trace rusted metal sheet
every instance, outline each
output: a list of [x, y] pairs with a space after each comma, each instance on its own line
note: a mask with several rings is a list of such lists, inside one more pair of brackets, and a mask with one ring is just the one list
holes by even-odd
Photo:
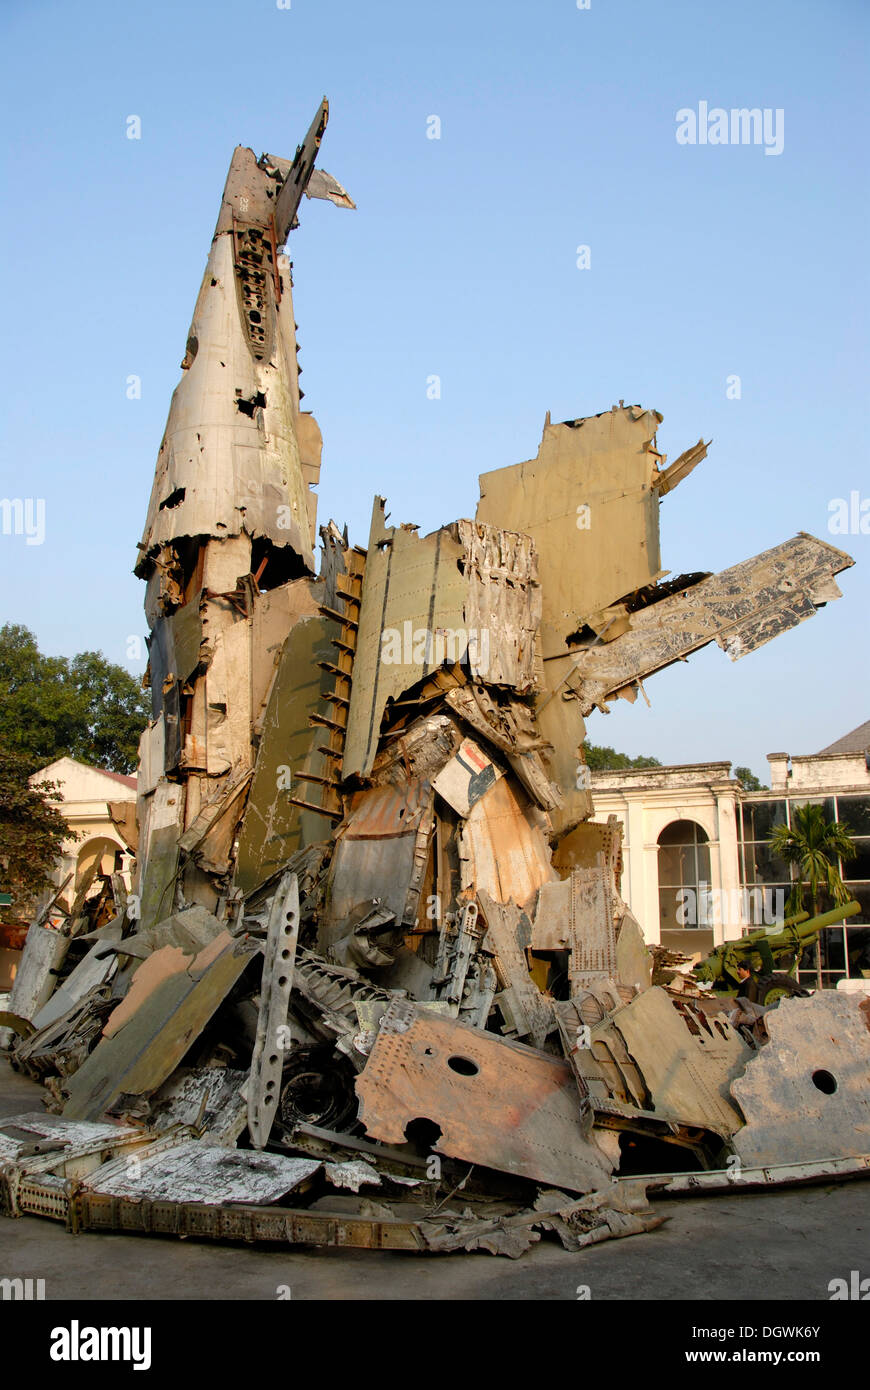
[[136, 818], [135, 802], [107, 802], [107, 809], [113, 824], [127, 848], [136, 853], [138, 845], [138, 828]]
[[188, 955], [195, 955], [209, 945], [223, 930], [222, 924], [215, 916], [200, 905], [193, 905], [170, 915], [150, 928], [126, 937], [114, 947], [118, 954], [146, 959], [159, 949], [168, 946], [178, 947]]
[[154, 1095], [150, 1115], [151, 1128], [157, 1132], [185, 1127], [200, 1136], [205, 1135], [211, 1143], [235, 1147], [245, 1127], [247, 1119], [247, 1105], [242, 1093], [249, 1072], [220, 1065], [195, 1068], [178, 1067]]
[[84, 1180], [83, 1186], [88, 1191], [103, 1195], [139, 1200], [217, 1204], [239, 1202], [261, 1204], [277, 1201], [310, 1179], [322, 1166], [318, 1160], [234, 1149], [190, 1139], [165, 1149], [160, 1142], [140, 1152], [134, 1165], [124, 1161], [108, 1164]]
[[139, 1128], [114, 1124], [95, 1124], [70, 1121], [60, 1117], [38, 1113], [25, 1113], [4, 1118], [0, 1123], [0, 1214], [12, 1217], [32, 1213], [63, 1220], [68, 1212], [67, 1188], [119, 1155], [130, 1157], [148, 1141]]
[[610, 865], [618, 891], [622, 870], [622, 826], [617, 817], [611, 814], [606, 823], [586, 821], [560, 838], [553, 854], [553, 864], [566, 879], [572, 869], [578, 867], [594, 868], [605, 864]]
[[429, 783], [424, 779], [413, 779], [400, 786], [381, 786], [355, 794], [352, 800], [346, 824], [339, 838], [350, 840], [359, 839], [386, 839], [400, 837], [417, 830], [430, 810], [431, 794]]
[[355, 1083], [361, 1104], [360, 1117], [368, 1134], [389, 1144], [402, 1144], [409, 1122], [424, 1117], [442, 1129], [434, 1148], [439, 1153], [582, 1193], [607, 1184], [609, 1162], [586, 1137], [579, 1116], [573, 1079], [566, 1062], [399, 1000], [389, 1008], [366, 1067]]
[[69, 1081], [69, 1097], [63, 1113], [69, 1119], [98, 1119], [120, 1094], [150, 1094], [170, 1075], [248, 964], [252, 947], [224, 932], [197, 955], [188, 955], [179, 948], [168, 946], [152, 954], [137, 972], [126, 996], [108, 1020], [103, 1039]]
[[513, 901], [522, 907], [529, 904], [541, 885], [558, 877], [550, 861], [550, 851], [539, 812], [527, 803], [524, 794], [506, 778], [498, 780], [473, 807], [462, 828], [460, 854], [462, 862], [463, 883], [470, 891], [485, 892], [498, 902], [505, 903]]
[[[673, 1001], [661, 987], [650, 988], [612, 1014], [610, 1024], [620, 1035], [641, 1073], [650, 1101], [649, 1108], [682, 1124], [699, 1125], [728, 1137], [741, 1127], [742, 1117], [731, 1100], [730, 1085], [755, 1054], [736, 1030], [720, 1017], [710, 1018], [688, 1001]], [[593, 1042], [601, 1036], [601, 1024], [592, 1030]]]
[[824, 991], [807, 998], [784, 999], [764, 1017], [770, 1040], [733, 1083], [730, 1089], [747, 1122], [734, 1138], [734, 1149], [747, 1166], [813, 1162], [825, 1159], [856, 1157], [870, 1153], [870, 1033], [859, 997], [838, 991]]
[[495, 998], [504, 1019], [504, 1031], [518, 1038], [530, 1038], [535, 1047], [541, 1047], [555, 1027], [555, 1019], [551, 1001], [540, 992], [530, 975], [527, 951], [532, 941], [532, 927], [528, 916], [513, 903], [503, 904], [496, 902], [484, 891], [479, 892], [479, 902], [487, 927], [483, 949], [493, 956], [493, 964], [501, 989]]
[[163, 771], [165, 754], [165, 729], [163, 712], [155, 721], [147, 725], [139, 740], [138, 755], [137, 797], [138, 805], [137, 817], [140, 833], [140, 838], [144, 845], [145, 839], [143, 833], [146, 823], [142, 808], [148, 804], [147, 800], [154, 791]]
[[[575, 1201], [558, 1191], [542, 1191], [531, 1210], [489, 1220], [485, 1218], [445, 1219], [443, 1230], [429, 1237], [429, 1247], [435, 1251], [467, 1250], [485, 1250], [490, 1253], [518, 1258], [541, 1239], [540, 1231], [551, 1231], [556, 1234], [564, 1249], [574, 1252], [586, 1246], [655, 1229], [667, 1219], [651, 1210], [645, 1196], [640, 1196], [637, 1183], [626, 1182]], [[426, 1222], [427, 1231], [435, 1224]]]
[[466, 992], [466, 983], [472, 962], [479, 949], [486, 925], [481, 921], [477, 904], [471, 901], [463, 908], [455, 925], [445, 925], [441, 932], [434, 970], [430, 986], [432, 997], [446, 1005], [446, 1012], [455, 1017], [459, 1014]]
[[597, 706], [605, 708], [608, 699], [634, 686], [636, 682], [715, 640], [735, 660], [814, 615], [820, 605], [841, 596], [833, 576], [855, 563], [843, 552], [802, 532], [797, 537], [632, 614], [630, 630], [612, 642], [584, 647], [554, 667], [560, 684], [577, 695], [583, 715]]
[[336, 763], [319, 749], [326, 739], [309, 722], [312, 715], [328, 715], [330, 707], [323, 694], [323, 679], [316, 663], [333, 657], [330, 635], [335, 626], [319, 616], [302, 618], [287, 637], [271, 693], [238, 848], [235, 882], [247, 894], [263, 883], [299, 848], [330, 835], [331, 819], [300, 808], [296, 801], [302, 784], [300, 773], [332, 778]]
[[146, 834], [143, 838], [146, 852], [140, 871], [139, 889], [140, 903], [139, 930], [148, 929], [169, 914], [174, 905], [179, 853], [179, 841], [184, 821], [185, 789], [180, 784], [162, 780], [150, 798]]
[[206, 720], [206, 770], [211, 779], [229, 773], [236, 777], [250, 768], [253, 762], [250, 697], [251, 676], [250, 628], [248, 622], [239, 620], [215, 636], [210, 663], [205, 676]]
[[484, 685], [468, 684], [446, 692], [445, 702], [480, 736], [501, 752], [528, 794], [547, 812], [565, 804], [562, 792], [548, 774], [542, 754], [551, 751], [536, 725], [533, 710], [520, 700], [494, 701]]
[[352, 647], [344, 638], [353, 631], [335, 605], [342, 603], [348, 611], [354, 604], [349, 594], [360, 585], [360, 557], [347, 547], [346, 539], [333, 528], [322, 528], [324, 545], [322, 576], [309, 586], [315, 612], [309, 612], [297, 593], [287, 612], [299, 614], [283, 645], [264, 717], [252, 709], [257, 722], [250, 735], [260, 734], [255, 770], [236, 855], [235, 885], [249, 895], [284, 866], [296, 851], [329, 838], [333, 825], [342, 818], [340, 776], [346, 714], [353, 671]]
[[463, 521], [421, 538], [412, 527], [386, 527], [384, 499], [376, 497], [369, 541], [343, 769], [345, 776], [371, 772], [386, 706], [445, 663], [465, 665], [471, 677], [526, 692], [536, 684], [535, 637], [540, 609], [534, 548], [526, 537]]
[[249, 790], [253, 777], [253, 769], [248, 769], [219, 789], [217, 795], [203, 806], [179, 839], [179, 848], [201, 868], [216, 875], [226, 874], [231, 867], [233, 846], [237, 829], [243, 816]]
[[254, 725], [264, 715], [286, 637], [301, 619], [317, 617], [319, 611], [315, 587], [308, 579], [298, 579], [257, 595], [251, 617], [251, 708]]
[[475, 634], [475, 659], [470, 663], [471, 671], [493, 686], [508, 686], [523, 694], [536, 687], [539, 677], [538, 635], [541, 619], [541, 598], [535, 545], [526, 532], [501, 529], [482, 522], [460, 519], [451, 528], [463, 550], [461, 564], [466, 583], [463, 610], [465, 628], [469, 634]]
[[419, 1222], [387, 1217], [371, 1219], [342, 1212], [296, 1210], [279, 1207], [257, 1207], [244, 1204], [224, 1205], [127, 1198], [80, 1191], [70, 1205], [69, 1224], [74, 1231], [120, 1230], [126, 1232], [142, 1232], [227, 1241], [274, 1242], [284, 1246], [301, 1246], [420, 1251], [428, 1248]]
[[650, 1174], [642, 1178], [616, 1179], [617, 1187], [628, 1181], [635, 1183], [642, 1182], [650, 1193], [664, 1192], [676, 1194], [714, 1191], [744, 1192], [824, 1182], [844, 1181], [857, 1177], [870, 1177], [870, 1154], [846, 1158], [834, 1158], [791, 1163], [775, 1163], [762, 1166], [737, 1165], [733, 1163], [726, 1169]]
[[685, 451], [669, 466], [656, 472], [653, 477], [652, 484], [661, 498], [671, 491], [691, 473], [698, 464], [706, 458], [708, 445], [702, 439]]
[[652, 972], [652, 957], [646, 945], [643, 931], [633, 913], [625, 907], [617, 927], [616, 960], [616, 977], [619, 983], [633, 988], [639, 991], [650, 987]]
[[607, 867], [576, 867], [565, 881], [541, 885], [535, 910], [531, 946], [536, 951], [568, 950], [570, 954], [569, 969], [571, 997], [614, 979], [618, 975], [616, 936], [613, 908], [614, 889], [612, 871]]
[[0, 1162], [31, 1163], [63, 1166], [77, 1158], [110, 1152], [114, 1146], [142, 1138], [141, 1131], [134, 1127], [115, 1124], [82, 1122], [40, 1112], [28, 1112], [2, 1118], [0, 1122]]
[[32, 1017], [34, 1029], [40, 1030], [58, 1019], [91, 991], [112, 975], [116, 967], [116, 959], [109, 945], [120, 940], [122, 932], [122, 919], [114, 919], [101, 934], [101, 939], [95, 943], [87, 954], [54, 991], [50, 998]]
[[322, 948], [327, 950], [343, 932], [346, 921], [364, 905], [376, 901], [399, 922], [413, 926], [418, 918], [420, 894], [434, 825], [432, 788], [424, 778], [398, 787], [387, 785], [366, 789], [355, 796], [349, 817], [339, 834], [331, 867], [320, 939]]
[[370, 780], [375, 786], [387, 783], [403, 786], [407, 780], [414, 782], [424, 779], [430, 781], [445, 765], [458, 748], [463, 737], [457, 721], [445, 714], [421, 715], [408, 725], [406, 729], [385, 741], [374, 762]]

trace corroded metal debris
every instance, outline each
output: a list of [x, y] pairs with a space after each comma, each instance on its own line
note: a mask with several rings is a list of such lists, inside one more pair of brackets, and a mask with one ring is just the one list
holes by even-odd
[[[863, 1171], [870, 1036], [853, 1001], [786, 1000], [768, 1025], [769, 1045], [730, 1021], [709, 992], [654, 986], [641, 928], [621, 898], [620, 825], [596, 825], [582, 753], [585, 714], [618, 696], [633, 700], [645, 677], [713, 641], [735, 659], [807, 618], [839, 593], [834, 578], [852, 559], [804, 533], [721, 573], [665, 578], [659, 548], [659, 504], [707, 455], [703, 440], [668, 465], [656, 442], [661, 415], [634, 405], [545, 426], [536, 458], [482, 474], [477, 511], [421, 537], [416, 526], [388, 524], [385, 499], [375, 498], [368, 546], [354, 546], [336, 523], [315, 524], [322, 436], [302, 404], [287, 241], [304, 194], [354, 207], [338, 181], [314, 168], [329, 113], [325, 100], [293, 160], [235, 150], [163, 440], [135, 572], [145, 581], [152, 715], [141, 742], [136, 823], [137, 877], [83, 884], [61, 929], [34, 923], [10, 1003], [13, 1064], [46, 1083], [53, 1119], [24, 1115], [0, 1124], [0, 1199], [8, 1214], [39, 1211], [81, 1230], [106, 1228], [410, 1250], [484, 1250], [516, 1256], [549, 1231], [570, 1250], [658, 1225], [643, 1196], [646, 1182], [681, 1188], [674, 1171], [709, 1179], [742, 1161], [765, 1176]], [[808, 1097], [819, 1125], [806, 1142]]]

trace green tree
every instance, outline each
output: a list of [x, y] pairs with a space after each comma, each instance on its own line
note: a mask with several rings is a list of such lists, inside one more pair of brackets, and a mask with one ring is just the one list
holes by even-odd
[[733, 769], [734, 777], [738, 779], [742, 784], [745, 791], [752, 792], [765, 790], [769, 790], [748, 767], [740, 766]]
[[[829, 896], [836, 905], [845, 904], [850, 897], [839, 872], [838, 861], [854, 858], [856, 852], [847, 823], [828, 821], [820, 804], [809, 803], [802, 806], [791, 806], [791, 825], [778, 825], [771, 832], [769, 840], [773, 853], [793, 866], [795, 870], [794, 883], [786, 905], [788, 916], [803, 910], [805, 893], [809, 891], [813, 918], [821, 913], [823, 895]], [[816, 942], [816, 967], [818, 988], [822, 986], [820, 940]]]
[[118, 772], [131, 772], [136, 768], [138, 740], [148, 718], [149, 702], [139, 683], [121, 666], [108, 662], [100, 652], [84, 652], [71, 659], [40, 654], [35, 635], [22, 625], [7, 624], [0, 628], [0, 743], [34, 762], [32, 769], [66, 755]]
[[32, 899], [51, 883], [51, 872], [69, 830], [63, 817], [50, 802], [51, 794], [57, 791], [57, 784], [45, 781], [31, 786], [27, 778], [36, 770], [31, 759], [0, 744], [0, 880], [3, 890], [12, 894], [13, 902], [10, 908], [4, 910], [14, 920], [27, 914]]
[[660, 761], [652, 757], [642, 756], [632, 758], [625, 754], [616, 752], [613, 748], [605, 746], [599, 746], [584, 742], [583, 747], [583, 752], [587, 766], [592, 770], [620, 770], [630, 768], [653, 768], [661, 766]]

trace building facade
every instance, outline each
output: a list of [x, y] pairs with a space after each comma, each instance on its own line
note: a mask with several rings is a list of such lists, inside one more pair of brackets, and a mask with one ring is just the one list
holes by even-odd
[[870, 971], [870, 721], [814, 755], [769, 754], [770, 790], [750, 792], [731, 774], [731, 764], [725, 761], [644, 769], [592, 772], [592, 787], [596, 821], [615, 814], [623, 826], [623, 894], [644, 929], [647, 942], [690, 954], [706, 954], [712, 947], [752, 929], [782, 920], [792, 881], [789, 864], [773, 855], [767, 839], [775, 825], [791, 823], [795, 807], [812, 802], [822, 804], [827, 818], [846, 823], [857, 849], [855, 858], [837, 865], [851, 897], [861, 902], [861, 913], [824, 931], [822, 959], [825, 984]]
[[[52, 875], [54, 886], [33, 903], [14, 903], [11, 919], [0, 930], [0, 992], [9, 989], [14, 979], [29, 921], [61, 888], [59, 904], [68, 910], [92, 868], [99, 874], [123, 873], [128, 889], [136, 842], [135, 814], [137, 781], [135, 777], [112, 773], [64, 756], [37, 772], [29, 779], [32, 784], [51, 783], [56, 786], [50, 802], [63, 814], [69, 830]], [[55, 908], [49, 916], [49, 922], [63, 921], [63, 913]]]

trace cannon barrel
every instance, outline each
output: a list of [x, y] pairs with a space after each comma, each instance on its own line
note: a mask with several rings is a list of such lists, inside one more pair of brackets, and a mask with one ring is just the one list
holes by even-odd
[[715, 982], [724, 980], [730, 975], [733, 979], [737, 964], [757, 953], [761, 956], [763, 969], [771, 970], [776, 967], [773, 958], [775, 953], [793, 952], [798, 953], [813, 943], [819, 931], [861, 911], [861, 904], [854, 899], [827, 912], [810, 919], [805, 911], [785, 920], [779, 931], [771, 932], [767, 929], [759, 929], [737, 939], [724, 942], [693, 968], [697, 979]]

